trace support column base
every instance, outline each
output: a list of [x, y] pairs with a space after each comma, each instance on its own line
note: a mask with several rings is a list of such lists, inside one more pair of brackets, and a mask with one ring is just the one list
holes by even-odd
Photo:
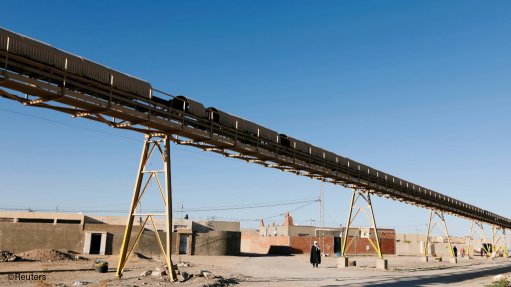
[[422, 256], [421, 258], [421, 262], [429, 262], [429, 257], [427, 256]]
[[351, 262], [348, 257], [339, 257], [337, 260], [337, 268], [341, 268], [354, 267], [356, 266], [356, 261], [352, 260]]
[[384, 270], [388, 270], [388, 260], [386, 259], [378, 259], [376, 262], [376, 268], [379, 269]]

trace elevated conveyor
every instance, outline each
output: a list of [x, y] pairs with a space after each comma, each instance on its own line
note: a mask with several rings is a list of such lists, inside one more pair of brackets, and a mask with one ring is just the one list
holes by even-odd
[[181, 109], [173, 105], [167, 105], [164, 101], [172, 101], [173, 96], [152, 88], [150, 84], [88, 60], [54, 48], [46, 44], [0, 28], [0, 95], [5, 98], [17, 101], [25, 105], [51, 109], [70, 114], [74, 117], [82, 117], [103, 123], [115, 128], [128, 129], [151, 135], [165, 134], [170, 136], [174, 143], [192, 146], [242, 160], [294, 173], [339, 185], [356, 189], [421, 207], [429, 208], [472, 220], [486, 223], [502, 228], [511, 228], [511, 220], [507, 218], [432, 190], [423, 186], [413, 183], [328, 151], [315, 152], [299, 150], [296, 145], [283, 142], [286, 138], [272, 140], [264, 139], [261, 135], [240, 130], [236, 120], [236, 126], [215, 119], [206, 115], [201, 117], [192, 109]]

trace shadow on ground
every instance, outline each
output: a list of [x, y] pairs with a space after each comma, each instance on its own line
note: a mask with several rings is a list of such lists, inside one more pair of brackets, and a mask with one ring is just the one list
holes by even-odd
[[283, 257], [296, 256], [292, 254], [276, 254], [278, 253], [272, 254], [266, 254], [248, 253], [240, 253], [239, 257]]
[[[355, 279], [346, 278], [342, 279], [337, 279], [340, 284], [342, 282], [343, 286], [422, 286], [432, 284], [446, 284], [461, 283], [467, 280], [471, 280], [488, 276], [496, 275], [504, 273], [511, 272], [511, 263], [504, 266], [489, 267], [476, 270], [461, 270], [457, 272], [453, 272], [442, 274], [431, 275], [394, 278], [376, 279], [373, 281], [361, 283], [350, 283], [349, 281], [360, 279], [359, 278]], [[340, 286], [337, 284], [333, 285], [323, 285], [323, 287], [327, 287]]]

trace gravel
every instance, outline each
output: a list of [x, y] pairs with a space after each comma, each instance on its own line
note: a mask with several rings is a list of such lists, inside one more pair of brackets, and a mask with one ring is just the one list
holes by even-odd
[[25, 260], [53, 262], [72, 261], [77, 259], [74, 255], [56, 250], [52, 249], [35, 249], [30, 251], [29, 251], [18, 254], [18, 256]]

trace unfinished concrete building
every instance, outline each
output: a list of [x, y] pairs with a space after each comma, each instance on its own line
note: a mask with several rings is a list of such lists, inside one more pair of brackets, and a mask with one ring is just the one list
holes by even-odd
[[[8, 250], [16, 253], [36, 249], [59, 249], [81, 254], [119, 254], [125, 228], [125, 217], [103, 216], [92, 217], [81, 214], [25, 212], [0, 212], [0, 250]], [[209, 221], [197, 221], [181, 219], [175, 219], [173, 223], [173, 237], [172, 254], [201, 255], [238, 255], [240, 251], [240, 240], [241, 236], [239, 222]], [[140, 241], [137, 246], [136, 252], [151, 256], [157, 256], [161, 254], [154, 231], [145, 227]], [[165, 224], [157, 221], [156, 225], [161, 238], [165, 238], [163, 230]], [[131, 235], [133, 239], [140, 230], [140, 223], [136, 222]]]

